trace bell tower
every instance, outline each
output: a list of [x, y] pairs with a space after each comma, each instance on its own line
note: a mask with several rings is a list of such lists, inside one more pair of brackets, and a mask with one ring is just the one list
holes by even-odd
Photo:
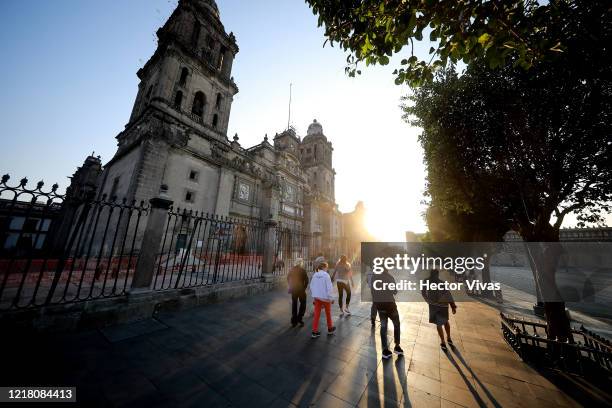
[[335, 171], [332, 166], [332, 158], [333, 148], [331, 143], [324, 134], [322, 126], [315, 118], [312, 123], [308, 126], [307, 134], [302, 141], [300, 149], [300, 155], [301, 163], [308, 173], [312, 190], [316, 192], [321, 196], [332, 202], [335, 202]]
[[[210, 156], [215, 148], [228, 150], [231, 144], [227, 137], [227, 130], [233, 98], [238, 89], [231, 75], [234, 58], [239, 50], [233, 33], [227, 33], [220, 19], [218, 7], [214, 0], [179, 0], [178, 5], [164, 25], [157, 30], [158, 45], [153, 55], [137, 73], [140, 82], [130, 118], [124, 129], [116, 136], [118, 147], [114, 157], [104, 166], [100, 194], [113, 194], [130, 199], [145, 200], [158, 195], [162, 186], [169, 186], [169, 193], [176, 202], [183, 203], [187, 201], [213, 212], [210, 196], [216, 193], [212, 186], [218, 185], [219, 169], [213, 166], [219, 162]], [[213, 167], [201, 161], [201, 157], [208, 157]], [[197, 176], [206, 173], [209, 178]]]
[[220, 20], [218, 8], [214, 0], [180, 0], [178, 6], [163, 27], [157, 31], [158, 46], [154, 54], [137, 74], [140, 80], [139, 88], [128, 126], [138, 120], [151, 106], [169, 113], [188, 127], [193, 127], [198, 132], [220, 139], [226, 139], [227, 128], [233, 99], [238, 90], [231, 75], [233, 61], [239, 50], [233, 33], [227, 34]]

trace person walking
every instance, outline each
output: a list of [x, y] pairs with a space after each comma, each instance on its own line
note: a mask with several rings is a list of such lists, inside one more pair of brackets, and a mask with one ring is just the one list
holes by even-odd
[[[381, 322], [380, 331], [381, 342], [383, 350], [382, 355], [383, 359], [389, 359], [393, 354], [389, 349], [387, 334], [388, 324], [389, 319], [393, 322], [394, 330], [394, 344], [395, 342], [394, 352], [399, 355], [403, 355], [403, 350], [400, 345], [400, 320], [398, 311], [394, 296], [398, 291], [389, 289], [389, 284], [395, 284], [395, 280], [386, 268], [381, 274], [373, 275], [372, 280], [372, 288], [373, 300]], [[378, 291], [376, 287], [382, 288]]]
[[[298, 258], [288, 274], [287, 278], [289, 289], [292, 299], [292, 314], [291, 323], [294, 328], [299, 324], [302, 328], [304, 325], [303, 318], [305, 313], [306, 305], [306, 289], [308, 286], [309, 281], [307, 273], [303, 266], [303, 259]], [[299, 301], [299, 312], [298, 309], [298, 299]]]
[[326, 260], [323, 254], [324, 253], [319, 252], [313, 262], [313, 266], [314, 272], [318, 271], [319, 269], [319, 265], [326, 262]]
[[370, 314], [371, 326], [373, 330], [375, 328], [377, 311], [376, 307], [376, 303], [374, 301], [374, 294], [373, 283], [374, 273], [369, 269], [366, 275], [366, 281], [368, 286], [370, 290], [372, 302], [370, 310]]
[[326, 319], [328, 331], [328, 335], [333, 335], [336, 329], [333, 325], [331, 314], [331, 304], [333, 303], [332, 288], [333, 287], [329, 273], [327, 271], [329, 265], [323, 261], [313, 276], [311, 282], [311, 293], [314, 300], [314, 315], [312, 331], [312, 338], [320, 337], [321, 334], [318, 329], [321, 311], [322, 307], [325, 311]]
[[[447, 342], [452, 348], [454, 346], [451, 335], [448, 310], [450, 305], [453, 314], [456, 314], [457, 307], [454, 301], [451, 293], [447, 290], [428, 290], [424, 287], [421, 292], [423, 297], [428, 304], [429, 310], [429, 322], [435, 324], [440, 340], [440, 346], [443, 351], [447, 352]], [[438, 284], [442, 282], [439, 277], [439, 271], [435, 269], [430, 271], [429, 282]], [[444, 335], [444, 331], [446, 331], [446, 341]]]
[[[354, 287], [351, 264], [347, 260], [347, 256], [342, 255], [336, 264], [331, 278], [332, 282], [335, 280], [337, 285], [338, 293], [338, 301], [341, 314], [340, 316], [347, 315], [351, 315], [349, 308], [351, 297], [351, 288]], [[344, 292], [346, 292], [346, 301], [343, 309], [343, 302]]]

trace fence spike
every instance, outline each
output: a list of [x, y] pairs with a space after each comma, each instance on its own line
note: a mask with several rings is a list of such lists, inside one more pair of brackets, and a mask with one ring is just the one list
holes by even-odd
[[4, 174], [2, 177], [1, 181], [2, 183], [6, 183], [10, 178], [10, 175], [8, 174]]
[[28, 179], [25, 177], [20, 180], [20, 187], [26, 187], [24, 186], [28, 183]]

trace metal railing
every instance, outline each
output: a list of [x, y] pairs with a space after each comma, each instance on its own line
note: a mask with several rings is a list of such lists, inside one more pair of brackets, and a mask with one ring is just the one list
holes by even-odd
[[539, 364], [588, 377], [605, 377], [609, 378], [612, 374], [612, 342], [588, 330], [582, 326], [578, 330], [571, 329], [572, 341], [564, 342], [553, 340], [547, 338], [547, 327], [545, 323], [516, 318], [500, 313], [502, 334], [508, 343], [523, 360]]
[[183, 289], [242, 281], [268, 279], [271, 275], [284, 276], [300, 257], [306, 270], [312, 271], [320, 237], [284, 227], [274, 222], [228, 217], [173, 207], [169, 199], [158, 197], [152, 198], [149, 203], [121, 201], [103, 196], [96, 200], [94, 187], [77, 187], [79, 191], [68, 190], [67, 194], [59, 194], [57, 185], [45, 191], [43, 181], [29, 189], [27, 179], [23, 179], [16, 185], [9, 185], [9, 175], [0, 180], [0, 311], [86, 301], [127, 295], [130, 291], [151, 290], [157, 291]]
[[313, 262], [316, 255], [316, 241], [313, 235], [298, 230], [292, 229], [278, 225], [276, 232], [276, 241], [274, 271], [274, 275], [286, 275], [291, 268], [295, 265], [298, 259], [302, 259], [303, 267], [308, 271], [314, 270]]
[[265, 227], [262, 222], [220, 216], [188, 210], [170, 208], [168, 215], [160, 253], [157, 257], [153, 286], [153, 290], [162, 290], [202, 286], [242, 280], [260, 279], [262, 275], [262, 267]]
[[124, 295], [131, 282], [138, 256], [138, 233], [148, 210], [144, 203], [120, 201], [103, 197], [99, 200], [93, 200], [93, 194], [59, 194], [57, 183], [48, 191], [43, 191], [44, 183], [40, 182], [33, 188], [27, 188], [28, 180], [23, 178], [17, 185], [9, 186], [10, 177], [6, 174], [0, 182], [0, 310], [4, 310], [83, 301]]

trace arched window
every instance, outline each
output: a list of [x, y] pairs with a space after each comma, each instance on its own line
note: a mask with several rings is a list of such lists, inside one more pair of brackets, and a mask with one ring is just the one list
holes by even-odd
[[179, 109], [181, 108], [182, 103], [183, 95], [182, 91], [178, 90], [175, 96], [174, 102], [174, 106]]
[[218, 121], [218, 115], [216, 114], [214, 114], [212, 122], [212, 126], [215, 128], [217, 127]]
[[185, 67], [183, 67], [181, 71], [181, 73], [179, 81], [179, 85], [183, 86], [185, 85], [189, 74], [189, 70]]
[[223, 97], [222, 99], [221, 93], [217, 93], [216, 98], [216, 100], [215, 105], [218, 110], [221, 106], [222, 102]]
[[204, 112], [205, 101], [205, 97], [203, 92], [199, 91], [195, 94], [192, 107], [192, 113], [200, 117], [202, 117]]

